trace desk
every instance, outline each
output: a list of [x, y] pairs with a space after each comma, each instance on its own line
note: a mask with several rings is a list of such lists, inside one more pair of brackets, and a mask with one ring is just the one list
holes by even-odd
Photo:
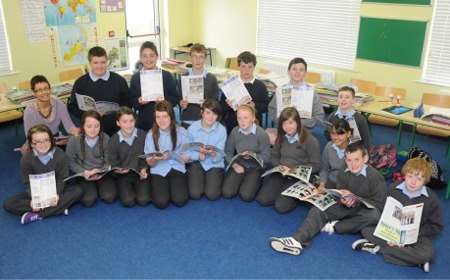
[[[174, 54], [174, 55], [175, 60], [177, 55], [185, 53], [189, 54], [190, 51], [190, 47], [180, 46], [178, 47], [172, 47], [171, 50], [173, 50]], [[208, 58], [209, 56], [210, 66], [212, 66], [212, 60], [213, 62], [212, 55], [212, 50], [216, 50], [214, 49], [216, 48], [206, 47], [207, 53]]]

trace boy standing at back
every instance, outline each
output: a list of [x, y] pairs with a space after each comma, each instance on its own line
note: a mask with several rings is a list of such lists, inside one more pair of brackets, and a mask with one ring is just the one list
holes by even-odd
[[[340, 119], [344, 119], [348, 121], [351, 127], [355, 125], [358, 129], [361, 140], [360, 140], [364, 147], [369, 151], [370, 145], [370, 135], [367, 120], [360, 113], [355, 111], [352, 106], [355, 101], [355, 90], [351, 87], [347, 86], [343, 86], [338, 90], [338, 94], [337, 99], [338, 109], [330, 114], [328, 121], [333, 124], [336, 120]], [[326, 138], [330, 140], [329, 132], [325, 130]], [[352, 134], [355, 135], [355, 130]]]
[[[300, 255], [303, 250], [303, 246], [310, 246], [315, 235], [322, 231], [327, 232], [331, 234], [335, 232], [340, 233], [357, 233], [362, 229], [372, 225], [376, 225], [380, 217], [386, 198], [386, 186], [384, 178], [378, 173], [376, 169], [367, 164], [368, 156], [366, 149], [360, 143], [352, 143], [345, 149], [345, 163], [339, 171], [337, 181], [337, 185], [342, 193], [342, 195], [337, 203], [322, 211], [316, 207], [312, 207], [304, 221], [293, 237], [277, 238], [271, 237], [270, 244], [273, 249], [277, 251], [294, 255]], [[354, 195], [361, 197], [376, 208], [370, 209], [360, 203], [351, 195]]]
[[[88, 58], [91, 71], [76, 80], [73, 87], [68, 110], [79, 120], [84, 112], [79, 107], [75, 93], [92, 97], [96, 101], [101, 101], [115, 103], [121, 106], [131, 107], [129, 87], [125, 79], [115, 72], [111, 72], [107, 69], [108, 61], [106, 50], [101, 47], [97, 46], [90, 49], [88, 53]], [[118, 130], [116, 123], [116, 114], [106, 114], [105, 112], [99, 111], [101, 118], [101, 124], [104, 132], [111, 136]]]
[[366, 227], [360, 231], [365, 239], [356, 240], [352, 245], [353, 249], [359, 251], [366, 251], [374, 254], [379, 253], [383, 255], [385, 261], [389, 263], [406, 266], [413, 266], [417, 265], [421, 266], [425, 272], [429, 272], [429, 262], [434, 259], [434, 252], [432, 243], [430, 237], [439, 234], [443, 227], [441, 208], [439, 202], [437, 195], [425, 185], [429, 182], [432, 170], [431, 166], [424, 158], [414, 158], [407, 161], [402, 169], [402, 173], [405, 177], [405, 182], [393, 182], [388, 191], [388, 195], [400, 202], [404, 206], [413, 205], [423, 203], [423, 208], [418, 239], [416, 243], [403, 246], [392, 242], [388, 242], [375, 236], [374, 235], [375, 226]]
[[[203, 76], [203, 98], [200, 104], [190, 103], [187, 99], [183, 99], [180, 102], [180, 106], [182, 110], [182, 114], [181, 116], [182, 122], [182, 126], [186, 128], [190, 126], [194, 122], [201, 118], [201, 105], [205, 99], [214, 99], [218, 100], [219, 94], [219, 89], [217, 79], [213, 74], [207, 72], [204, 66], [207, 60], [207, 52], [206, 47], [202, 44], [195, 43], [191, 46], [189, 58], [192, 64], [192, 69], [189, 69], [188, 76]], [[183, 88], [180, 85], [181, 93]], [[184, 98], [184, 96], [182, 92], [182, 98]]]

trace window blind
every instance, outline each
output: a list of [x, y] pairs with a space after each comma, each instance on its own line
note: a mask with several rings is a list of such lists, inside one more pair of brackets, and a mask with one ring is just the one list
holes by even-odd
[[309, 63], [349, 70], [353, 70], [356, 55], [360, 16], [361, 0], [276, 0], [258, 0], [257, 39], [257, 56], [290, 60], [295, 57], [302, 57]]
[[429, 42], [427, 48], [427, 52], [422, 79], [423, 81], [440, 85], [450, 86], [450, 0], [434, 0], [435, 4], [431, 29]]
[[2, 3], [0, 0], [0, 73], [10, 72], [12, 69], [11, 70], [11, 65], [9, 49], [6, 31], [4, 20]]

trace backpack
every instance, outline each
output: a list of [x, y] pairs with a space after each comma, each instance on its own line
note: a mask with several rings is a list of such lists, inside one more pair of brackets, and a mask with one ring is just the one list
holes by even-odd
[[379, 169], [384, 168], [388, 169], [397, 165], [396, 154], [396, 148], [395, 146], [391, 144], [386, 144], [388, 145], [370, 145], [369, 154], [369, 164], [373, 166], [374, 168]]
[[408, 156], [408, 160], [412, 158], [417, 158], [415, 157], [423, 158], [430, 163], [431, 163], [432, 171], [430, 181], [427, 185], [428, 187], [435, 188], [445, 188], [447, 184], [446, 183], [443, 174], [442, 169], [431, 157], [427, 152], [417, 147], [414, 147], [409, 151]]

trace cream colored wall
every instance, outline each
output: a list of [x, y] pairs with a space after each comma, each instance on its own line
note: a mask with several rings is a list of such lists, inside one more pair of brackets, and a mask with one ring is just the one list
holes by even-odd
[[[207, 45], [216, 47], [214, 62], [218, 67], [224, 65], [225, 57], [233, 57], [245, 50], [256, 52], [256, 39], [257, 33], [256, 18], [257, 0], [191, 0], [194, 17], [192, 22], [196, 24], [197, 29], [194, 33], [202, 36], [197, 39]], [[438, 93], [440, 89], [450, 89], [444, 87], [427, 84], [420, 82], [422, 69], [360, 60], [356, 60], [354, 71], [345, 71], [333, 69], [336, 73], [336, 83], [348, 83], [351, 78], [367, 79], [375, 81], [380, 85], [407, 88], [407, 99], [413, 101], [420, 101], [423, 92]], [[430, 29], [433, 7], [427, 6], [420, 6], [373, 4], [362, 3], [361, 16], [368, 17], [401, 19], [430, 21], [428, 27]], [[266, 59], [258, 58], [259, 65]], [[310, 66], [326, 69], [326, 67], [315, 65]], [[425, 58], [423, 55], [422, 64]]]
[[[76, 68], [78, 67], [54, 67], [52, 61], [50, 41], [33, 43], [27, 42], [24, 33], [24, 27], [20, 3], [18, 0], [12, 1], [8, 0], [3, 2], [4, 13], [12, 60], [13, 73], [5, 76], [0, 76], [0, 82], [6, 82], [9, 88], [16, 86], [21, 82], [29, 80], [35, 75], [40, 74], [45, 75], [51, 83], [55, 83], [59, 82], [59, 72]], [[95, 1], [97, 8], [97, 23], [99, 34], [99, 44], [103, 46], [103, 39], [108, 37], [108, 31], [114, 31], [116, 37], [122, 37], [126, 35], [125, 22], [124, 13], [99, 13], [99, 1]], [[84, 69], [84, 65], [77, 66]]]

